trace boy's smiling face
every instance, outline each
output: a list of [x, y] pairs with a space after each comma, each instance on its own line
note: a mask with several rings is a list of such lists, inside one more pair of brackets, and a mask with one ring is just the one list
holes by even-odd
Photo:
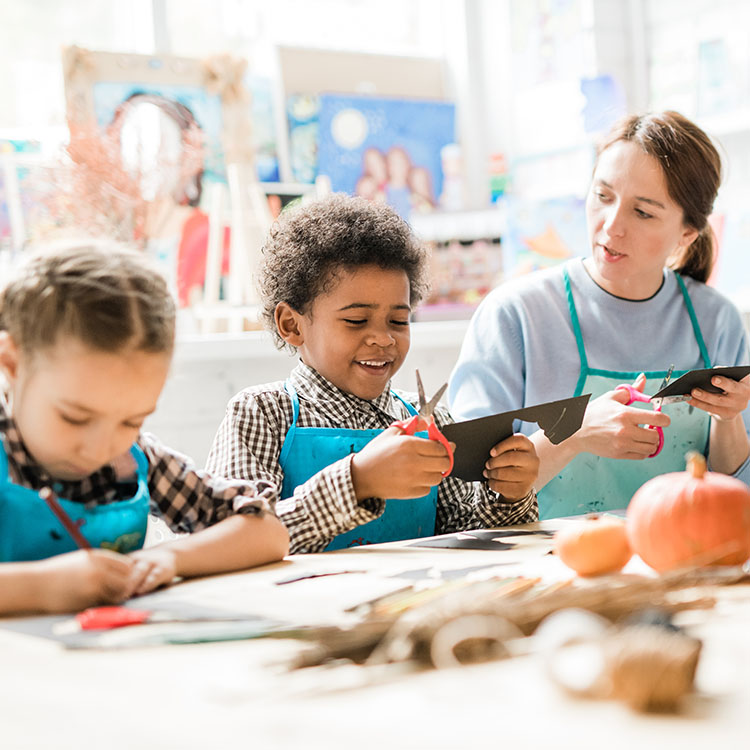
[[372, 400], [381, 395], [403, 362], [410, 346], [410, 286], [407, 274], [403, 270], [381, 268], [377, 266], [364, 266], [359, 268], [338, 270], [330, 289], [314, 299], [310, 311], [298, 313], [282, 302], [276, 310], [276, 322], [282, 337], [297, 348], [303, 361], [340, 389], [366, 400]]

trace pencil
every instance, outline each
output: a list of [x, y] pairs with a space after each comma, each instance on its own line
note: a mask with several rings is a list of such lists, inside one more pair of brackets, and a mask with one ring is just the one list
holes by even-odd
[[60, 504], [54, 492], [49, 487], [45, 487], [40, 490], [39, 495], [62, 524], [80, 549], [91, 549], [92, 545], [88, 541], [83, 535], [78, 527], [69, 517]]

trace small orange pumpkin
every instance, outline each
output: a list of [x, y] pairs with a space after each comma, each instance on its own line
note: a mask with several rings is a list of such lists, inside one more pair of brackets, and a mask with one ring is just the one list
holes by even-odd
[[634, 495], [629, 505], [627, 515], [627, 529], [631, 547], [648, 565], [660, 572], [687, 566], [722, 565], [743, 564], [750, 556], [750, 490], [744, 482], [723, 474], [706, 471], [705, 458], [696, 451], [687, 455], [687, 471], [664, 474], [649, 480]]
[[563, 562], [582, 576], [594, 576], [619, 571], [630, 559], [632, 555], [624, 521], [611, 516], [590, 515], [580, 521], [565, 526], [556, 533], [554, 539], [554, 549]]

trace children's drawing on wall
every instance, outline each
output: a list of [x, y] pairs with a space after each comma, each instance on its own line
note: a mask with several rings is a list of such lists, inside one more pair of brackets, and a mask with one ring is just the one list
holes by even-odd
[[156, 257], [166, 272], [182, 306], [190, 305], [197, 291], [201, 291], [205, 275], [208, 217], [200, 206], [205, 182], [224, 182], [226, 178], [221, 153], [221, 103], [219, 98], [197, 87], [177, 86], [151, 86], [146, 90], [136, 84], [105, 82], [94, 85], [94, 103], [97, 122], [119, 144], [124, 168], [139, 180], [139, 192], [147, 206], [143, 229], [149, 252]]
[[320, 101], [319, 96], [300, 94], [288, 96], [287, 101], [287, 116], [289, 131], [289, 156], [293, 179], [301, 183], [313, 183], [318, 172], [318, 141]]
[[558, 264], [574, 256], [585, 256], [588, 252], [588, 240], [583, 199], [575, 197], [533, 201], [526, 201], [507, 197], [507, 241], [503, 241], [503, 266], [506, 279]]
[[273, 182], [280, 181], [276, 130], [274, 114], [272, 83], [270, 79], [257, 76], [247, 76], [245, 83], [250, 92], [251, 100], [252, 137], [254, 145], [257, 174], [260, 181]]
[[7, 246], [17, 251], [27, 243], [49, 237], [55, 228], [55, 218], [52, 205], [54, 178], [49, 168], [41, 159], [41, 144], [36, 139], [0, 139], [0, 247]]
[[387, 202], [406, 218], [412, 212], [432, 211], [443, 187], [443, 172], [441, 164], [441, 149], [454, 141], [454, 105], [442, 102], [333, 95], [320, 96], [318, 171], [330, 177], [332, 189], [363, 196], [371, 200]]
[[[123, 103], [138, 96], [149, 97], [148, 101], [161, 110], [163, 115], [174, 120], [183, 132], [186, 128], [182, 118], [194, 123], [203, 135], [204, 151], [203, 180], [225, 182], [226, 178], [221, 141], [222, 129], [222, 106], [220, 97], [199, 86], [109, 81], [101, 81], [93, 85], [93, 100], [96, 119], [100, 127], [106, 127], [115, 120], [115, 116]], [[163, 130], [158, 131], [164, 138]]]

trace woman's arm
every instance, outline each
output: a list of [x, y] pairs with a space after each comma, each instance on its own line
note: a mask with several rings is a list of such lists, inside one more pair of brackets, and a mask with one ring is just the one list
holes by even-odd
[[750, 375], [738, 382], [726, 377], [714, 377], [711, 383], [722, 389], [723, 393], [715, 394], [699, 389], [692, 390], [693, 399], [688, 403], [709, 413], [712, 418], [711, 422], [709, 448], [709, 459], [712, 470], [732, 475], [746, 462], [750, 453], [750, 442], [743, 416], [750, 400]]

